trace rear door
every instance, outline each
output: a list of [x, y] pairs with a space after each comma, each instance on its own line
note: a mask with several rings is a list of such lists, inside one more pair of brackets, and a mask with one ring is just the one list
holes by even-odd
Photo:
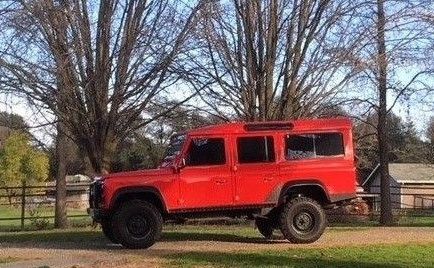
[[179, 172], [180, 180], [181, 207], [186, 209], [195, 208], [205, 208], [229, 206], [233, 204], [232, 177], [230, 162], [230, 156], [228, 152], [228, 136], [205, 136], [191, 138], [189, 141], [188, 149], [184, 157], [185, 161], [185, 165]]
[[278, 182], [278, 167], [276, 163], [276, 158], [275, 141], [273, 135], [265, 135], [263, 136], [257, 135], [255, 136], [238, 136], [233, 140], [235, 151], [234, 168], [233, 168], [235, 180], [235, 204], [240, 205], [252, 205], [268, 203], [272, 203], [272, 192]]

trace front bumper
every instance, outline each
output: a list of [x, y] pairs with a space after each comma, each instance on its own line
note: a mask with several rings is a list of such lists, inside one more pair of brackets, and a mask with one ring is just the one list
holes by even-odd
[[99, 222], [104, 218], [106, 217], [107, 213], [102, 209], [103, 203], [103, 182], [100, 180], [96, 180], [90, 185], [89, 194], [89, 207], [87, 211], [90, 216], [95, 222]]
[[88, 207], [87, 212], [93, 220], [93, 221], [98, 222], [99, 222], [106, 217], [107, 213], [104, 210], [100, 209], [89, 208]]

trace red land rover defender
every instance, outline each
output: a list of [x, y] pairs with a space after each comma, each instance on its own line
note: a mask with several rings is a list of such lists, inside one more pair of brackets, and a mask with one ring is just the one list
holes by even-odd
[[299, 120], [287, 122], [247, 123], [232, 123], [199, 128], [172, 137], [164, 159], [158, 169], [110, 174], [95, 180], [90, 189], [90, 213], [95, 221], [101, 223], [104, 234], [114, 243], [119, 243], [128, 248], [149, 248], [160, 237], [163, 222], [170, 219], [222, 216], [236, 217], [241, 216], [248, 216], [255, 219], [259, 231], [265, 238], [270, 238], [274, 229], [280, 229], [286, 239], [294, 243], [310, 243], [316, 241], [322, 234], [326, 226], [324, 208], [333, 206], [355, 197], [355, 189], [356, 181], [353, 150], [351, 123], [348, 119], [324, 119], [322, 120]]

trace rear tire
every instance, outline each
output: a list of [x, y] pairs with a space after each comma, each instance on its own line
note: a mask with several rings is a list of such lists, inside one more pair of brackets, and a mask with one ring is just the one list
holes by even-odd
[[297, 197], [292, 199], [287, 203], [284, 206], [279, 218], [280, 228], [285, 238], [293, 243], [312, 243], [319, 239], [323, 233], [326, 227], [326, 216], [320, 204], [314, 200], [306, 197]]
[[116, 210], [113, 216], [113, 221], [112, 223], [114, 235], [123, 246], [131, 249], [148, 248], [154, 244], [160, 237], [162, 230], [163, 219], [159, 210], [155, 206], [148, 202], [140, 200], [133, 200], [124, 203]]
[[270, 220], [265, 218], [259, 218], [259, 217], [255, 219], [255, 224], [258, 229], [259, 232], [267, 239], [271, 239], [271, 238], [273, 234], [273, 230], [272, 225]]
[[114, 244], [119, 244], [118, 239], [116, 239], [113, 233], [112, 222], [113, 221], [109, 218], [110, 219], [106, 219], [102, 221], [101, 222], [101, 228], [104, 235]]

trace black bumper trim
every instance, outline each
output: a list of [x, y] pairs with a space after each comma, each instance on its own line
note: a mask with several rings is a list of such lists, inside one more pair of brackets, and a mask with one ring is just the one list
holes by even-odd
[[350, 193], [348, 194], [340, 194], [330, 195], [330, 199], [331, 203], [335, 203], [337, 202], [349, 200], [357, 198], [356, 194], [354, 193]]
[[99, 222], [105, 218], [107, 217], [107, 212], [101, 209], [88, 208], [87, 211], [90, 216], [95, 222]]

